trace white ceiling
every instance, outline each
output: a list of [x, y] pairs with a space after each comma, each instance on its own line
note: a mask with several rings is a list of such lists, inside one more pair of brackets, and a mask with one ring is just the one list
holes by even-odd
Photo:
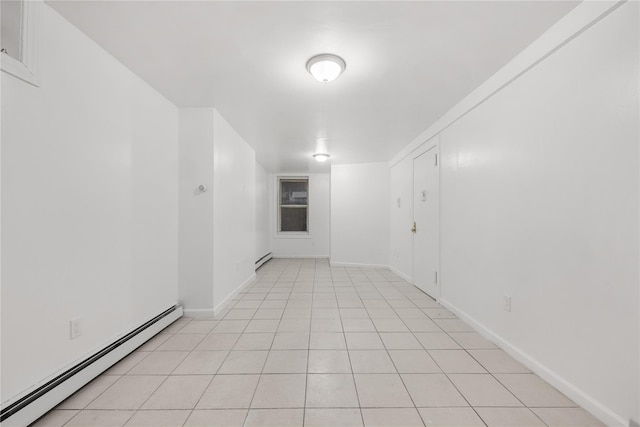
[[[51, 6], [179, 107], [215, 107], [256, 151], [258, 160], [270, 171], [290, 172], [327, 171], [328, 165], [319, 165], [310, 156], [324, 145], [335, 163], [387, 161], [466, 95], [477, 87], [578, 3], [561, 1], [449, 1], [377, 2], [317, 1], [252, 2], [186, 1], [48, 1]], [[347, 61], [346, 72], [332, 84], [316, 82], [307, 72], [304, 64], [312, 56], [321, 53], [336, 53]]]

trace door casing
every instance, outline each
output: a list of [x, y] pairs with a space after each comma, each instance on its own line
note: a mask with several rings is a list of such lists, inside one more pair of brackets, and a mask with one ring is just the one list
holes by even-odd
[[[436, 300], [440, 298], [441, 290], [440, 257], [440, 185], [439, 181], [440, 161], [439, 144], [435, 143], [414, 155], [412, 165], [413, 169], [412, 216], [418, 230], [413, 235], [413, 284]], [[421, 166], [432, 166], [433, 169], [422, 171], [416, 169]], [[426, 178], [425, 182], [418, 182], [421, 177]], [[429, 202], [428, 206], [420, 205]]]

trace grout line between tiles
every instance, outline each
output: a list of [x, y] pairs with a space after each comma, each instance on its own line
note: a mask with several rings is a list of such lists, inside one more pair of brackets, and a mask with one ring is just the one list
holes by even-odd
[[[377, 269], [363, 269], [356, 267], [329, 267], [325, 261], [289, 260], [281, 263], [267, 264], [257, 274], [256, 280], [233, 299], [215, 319], [217, 323], [186, 355], [137, 409], [133, 410], [127, 422], [138, 413], [148, 411], [142, 408], [146, 403], [171, 376], [183, 376], [174, 372], [195, 352], [205, 338], [215, 334], [237, 334], [237, 337], [213, 375], [208, 373], [183, 375], [211, 375], [211, 379], [188, 414], [185, 423], [191, 416], [216, 375], [256, 375], [252, 374], [219, 374], [220, 370], [233, 351], [266, 351], [258, 349], [244, 350], [235, 349], [242, 337], [263, 332], [247, 332], [255, 320], [265, 321], [278, 320], [255, 388], [244, 418], [246, 424], [261, 379], [269, 375], [279, 375], [279, 372], [264, 373], [270, 356], [274, 350], [273, 346], [283, 320], [308, 321], [304, 402], [302, 407], [304, 424], [307, 420], [307, 396], [312, 330], [314, 320], [339, 320], [342, 336], [346, 344], [345, 323], [344, 310], [361, 309], [373, 326], [374, 331], [355, 331], [350, 334], [375, 332], [411, 400], [414, 410], [418, 409], [391, 354], [392, 348], [382, 340], [382, 333], [408, 333], [431, 358], [429, 347], [416, 337], [418, 333], [443, 333], [488, 372], [474, 375], [489, 375], [503, 387], [525, 408], [530, 409], [470, 352], [472, 348], [457, 341], [451, 333], [468, 331], [455, 331], [440, 320], [460, 319], [441, 311], [441, 306], [422, 298], [423, 293], [413, 286], [389, 273], [385, 274]], [[387, 319], [386, 310], [408, 330], [404, 331], [381, 331], [374, 321]], [[247, 321], [239, 332], [214, 331], [222, 321]], [[95, 400], [125, 376], [153, 352], [161, 352], [162, 343], [130, 368], [113, 383], [90, 401]], [[348, 346], [345, 345], [362, 423], [364, 418]], [[419, 321], [413, 319], [427, 319], [435, 324], [439, 330], [420, 331]], [[451, 380], [450, 373], [441, 372], [484, 424], [483, 419]], [[264, 319], [265, 314], [258, 314], [262, 309], [281, 310], [277, 319]], [[298, 309], [309, 312], [308, 316], [285, 317], [287, 309]], [[190, 320], [179, 329], [171, 332], [169, 340], [194, 321]], [[416, 309], [425, 316], [414, 317], [419, 312], [403, 312], [404, 309]], [[66, 424], [88, 408], [88, 402]], [[255, 301], [238, 307], [241, 301]], [[238, 315], [248, 319], [231, 319]], [[232, 313], [234, 309], [247, 311]], [[437, 362], [432, 358], [435, 364], [442, 370]], [[369, 375], [386, 375], [382, 373]], [[329, 331], [315, 331], [320, 333]]]
[[358, 402], [359, 412], [360, 412], [360, 416], [363, 426], [365, 425], [364, 416], [362, 410], [362, 406], [359, 395], [357, 384], [355, 380], [355, 373], [354, 373], [348, 346], [346, 339], [346, 335], [344, 330], [343, 320], [338, 307], [338, 312], [340, 316], [340, 323], [343, 331], [342, 333], [345, 344], [345, 349], [349, 363], [353, 385], [356, 394], [356, 398]]

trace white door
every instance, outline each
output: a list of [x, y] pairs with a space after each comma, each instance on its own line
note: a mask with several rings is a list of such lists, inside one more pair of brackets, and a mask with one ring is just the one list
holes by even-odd
[[439, 262], [439, 193], [438, 148], [437, 146], [414, 158], [413, 163], [414, 180], [413, 185], [413, 210], [414, 222], [412, 230], [413, 234], [413, 277], [415, 285], [436, 300], [439, 298], [439, 282], [438, 278]]

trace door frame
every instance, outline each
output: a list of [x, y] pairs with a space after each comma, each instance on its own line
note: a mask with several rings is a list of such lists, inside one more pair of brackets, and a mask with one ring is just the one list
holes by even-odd
[[[411, 153], [412, 160], [411, 164], [412, 170], [412, 195], [411, 204], [412, 202], [411, 212], [412, 220], [415, 221], [415, 172], [414, 163], [416, 159], [430, 151], [434, 150], [438, 160], [437, 169], [437, 198], [438, 208], [437, 247], [438, 259], [436, 264], [437, 278], [437, 296], [431, 296], [438, 302], [440, 301], [442, 290], [441, 257], [441, 166], [440, 137], [438, 135], [426, 142], [418, 149]], [[423, 292], [425, 292], [416, 285], [415, 264], [415, 234], [412, 233], [412, 284]]]

